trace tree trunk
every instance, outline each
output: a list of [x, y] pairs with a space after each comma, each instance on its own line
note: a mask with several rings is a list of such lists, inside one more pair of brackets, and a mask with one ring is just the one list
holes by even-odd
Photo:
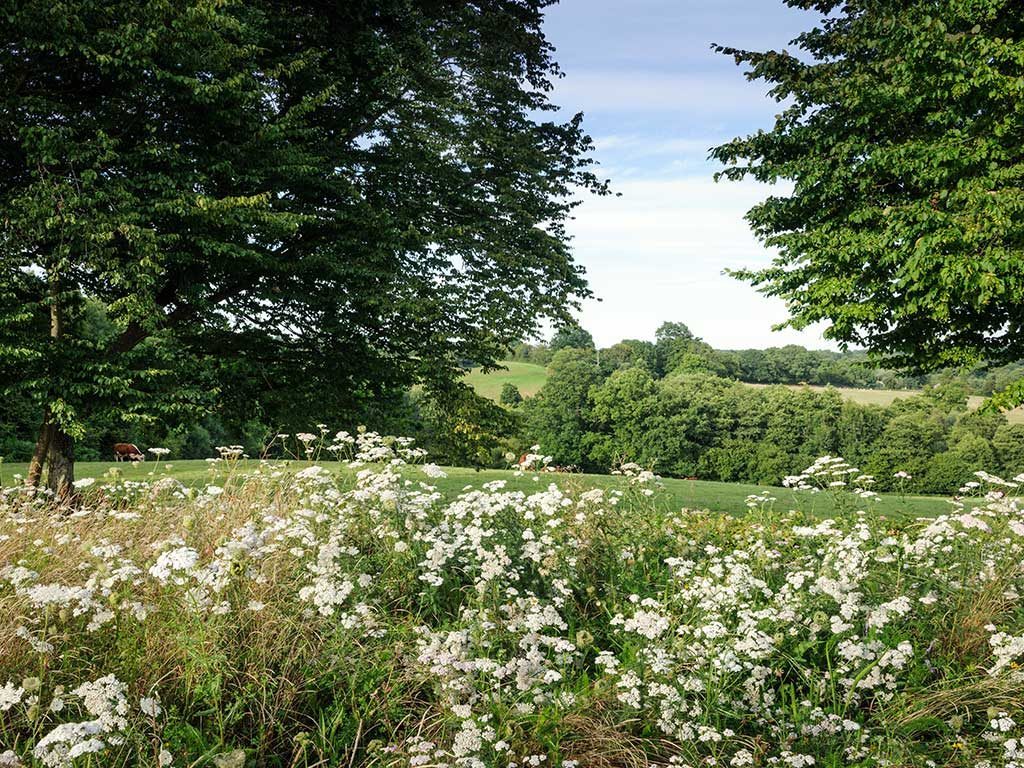
[[46, 408], [43, 421], [40, 429], [35, 448], [29, 467], [25, 483], [27, 487], [38, 488], [41, 479], [45, 461], [46, 462], [53, 430], [53, 426], [50, 422], [50, 410]]
[[47, 488], [54, 493], [54, 497], [61, 502], [70, 502], [74, 496], [74, 446], [73, 439], [57, 425], [50, 425], [51, 435], [49, 442], [48, 455]]
[[[72, 437], [53, 421], [51, 409], [47, 407], [44, 413], [44, 419], [29, 472], [29, 482], [34, 478], [34, 483], [38, 484], [42, 468], [42, 458], [45, 453], [47, 465], [47, 487], [61, 503], [73, 502], [75, 496], [74, 481], [74, 445]], [[50, 335], [52, 344], [60, 344], [64, 333], [64, 317], [61, 292], [62, 288], [59, 273], [52, 271], [49, 275]]]

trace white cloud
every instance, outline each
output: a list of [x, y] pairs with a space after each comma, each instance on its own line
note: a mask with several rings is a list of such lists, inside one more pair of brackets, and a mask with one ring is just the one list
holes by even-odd
[[814, 347], [833, 346], [821, 340], [820, 330], [772, 332], [771, 327], [787, 318], [782, 302], [761, 296], [750, 286], [722, 273], [723, 268], [752, 267], [769, 264], [773, 255], [754, 238], [743, 218], [746, 210], [769, 194], [785, 194], [787, 189], [746, 182], [717, 184], [707, 176], [625, 181], [614, 185], [621, 197], [588, 198], [578, 210], [571, 229], [576, 257], [587, 269], [591, 287], [602, 301], [587, 301], [580, 320], [602, 346], [627, 338], [652, 338], [659, 323], [672, 319], [687, 323], [693, 331], [718, 348], [754, 347], [798, 343]]
[[594, 139], [595, 155], [600, 163], [598, 174], [622, 181], [634, 178], [672, 178], [687, 174], [704, 173], [710, 174], [717, 165], [708, 159], [709, 149], [726, 141], [732, 136], [706, 137], [665, 137], [635, 133], [601, 135]]
[[565, 0], [547, 10], [547, 28], [567, 75], [555, 83], [553, 102], [586, 113], [585, 127], [595, 136], [597, 171], [622, 197], [586, 199], [570, 228], [578, 261], [587, 268], [590, 285], [603, 302], [587, 302], [580, 319], [602, 345], [627, 337], [650, 338], [663, 320], [681, 320], [717, 347], [769, 346], [793, 342], [815, 347], [828, 346], [817, 331], [772, 333], [771, 326], [787, 319], [783, 303], [760, 296], [753, 287], [722, 274], [723, 268], [767, 265], [772, 256], [751, 234], [742, 216], [769, 193], [786, 194], [787, 187], [771, 188], [749, 183], [716, 183], [710, 178], [718, 164], [707, 160], [709, 148], [772, 125], [772, 117], [785, 107], [767, 96], [769, 84], [747, 81], [733, 61], [710, 50], [709, 43], [719, 41], [755, 50], [782, 46], [814, 21], [806, 12], [775, 3], [769, 7], [751, 0], [641, 0], [625, 5], [614, 0]]

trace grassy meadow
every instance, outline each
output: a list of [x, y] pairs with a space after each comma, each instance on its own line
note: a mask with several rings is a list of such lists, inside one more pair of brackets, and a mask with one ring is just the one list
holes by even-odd
[[[657, 503], [669, 510], [692, 509], [732, 514], [746, 514], [748, 497], [766, 495], [775, 497], [777, 506], [802, 509], [813, 514], [828, 515], [835, 511], [836, 505], [832, 493], [809, 494], [781, 487], [709, 481], [662, 478]], [[189, 487], [201, 487], [209, 484], [220, 485], [236, 475], [243, 475], [259, 469], [260, 461], [242, 460], [232, 464], [212, 463], [202, 460], [160, 461], [148, 461], [136, 464], [125, 462], [80, 462], [76, 464], [76, 478], [94, 478], [103, 481], [153, 482], [163, 477], [171, 477]], [[476, 486], [495, 481], [505, 481], [512, 490], [531, 492], [553, 483], [562, 489], [582, 492], [595, 488], [604, 490], [621, 489], [629, 484], [618, 476], [576, 473], [520, 472], [512, 470], [441, 467], [447, 476], [433, 482], [446, 498], [454, 498], [468, 486]], [[949, 501], [943, 497], [890, 494], [881, 494], [879, 501], [873, 508], [877, 514], [896, 517], [935, 516], [949, 511]], [[2, 463], [0, 467], [0, 486], [12, 486], [27, 470], [27, 463]], [[284, 471], [297, 472], [310, 465], [306, 461], [274, 463]], [[344, 463], [328, 462], [323, 465], [343, 475], [351, 473]]]
[[500, 395], [502, 387], [507, 383], [511, 383], [516, 386], [523, 397], [528, 397], [537, 393], [544, 384], [547, 378], [547, 372], [545, 366], [517, 361], [504, 361], [500, 363], [506, 369], [485, 373], [480, 369], [474, 369], [465, 374], [464, 381], [471, 386], [482, 396], [497, 401]]
[[[335, 766], [387, 768], [782, 766], [1007, 766], [1006, 745], [1020, 738], [1024, 649], [1024, 513], [1015, 489], [990, 477], [990, 494], [923, 519], [882, 513], [892, 504], [856, 487], [852, 469], [835, 459], [821, 460], [797, 482], [833, 490], [772, 501], [762, 496], [740, 515], [680, 510], [687, 488], [628, 465], [621, 476], [601, 478], [445, 470], [427, 463], [411, 443], [366, 433], [357, 437], [348, 460], [334, 464], [173, 462], [170, 469], [124, 465], [122, 476], [80, 483], [80, 505], [69, 510], [9, 485], [0, 501], [0, 766], [190, 768]], [[82, 466], [83, 479], [108, 465]]]

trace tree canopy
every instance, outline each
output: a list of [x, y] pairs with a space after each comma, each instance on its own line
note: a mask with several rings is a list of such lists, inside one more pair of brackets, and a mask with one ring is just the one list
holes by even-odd
[[595, 349], [595, 343], [591, 333], [578, 324], [569, 322], [556, 330], [549, 345], [550, 349], [554, 352], [564, 349]]
[[773, 127], [716, 147], [711, 155], [728, 165], [720, 177], [792, 184], [792, 193], [771, 195], [747, 214], [754, 233], [779, 253], [771, 267], [737, 272], [769, 295], [784, 298], [792, 315], [786, 324], [799, 328], [825, 320], [827, 337], [866, 348], [889, 364], [919, 370], [984, 361], [1014, 360], [1024, 356], [1024, 19], [1018, 0], [929, 0], [889, 1], [787, 0], [788, 5], [821, 13], [823, 21], [794, 40], [795, 50], [758, 52], [716, 46], [748, 69], [748, 79], [766, 81], [782, 107]]
[[640, 361], [605, 372], [586, 350], [569, 349], [556, 353], [546, 385], [517, 410], [523, 417], [521, 445], [537, 443], [558, 462], [570, 462], [592, 472], [607, 471], [629, 460], [668, 476], [774, 485], [808, 467], [820, 456], [841, 456], [874, 479], [875, 490], [952, 494], [974, 479], [979, 466], [1012, 478], [1021, 471], [1024, 454], [1024, 425], [1009, 423], [1006, 414], [971, 411], [961, 382], [933, 386], [884, 406], [847, 400], [841, 390], [801, 388], [776, 385], [756, 388], [702, 371], [679, 370], [659, 379]]
[[[50, 451], [51, 487], [68, 488], [72, 441], [87, 411], [105, 408], [140, 417], [209, 406], [211, 400], [277, 403], [284, 418], [326, 418], [372, 394], [418, 381], [444, 386], [457, 376], [461, 359], [487, 364], [546, 317], [561, 322], [588, 289], [570, 253], [564, 226], [578, 188], [605, 191], [588, 167], [590, 143], [578, 115], [564, 122], [546, 118], [552, 79], [560, 74], [540, 27], [547, 0], [485, 0], [475, 4], [368, 0], [314, 6], [304, 3], [92, 0], [54, 4], [19, 0], [6, 13], [0, 57], [0, 388], [29, 394], [43, 421], [40, 444]], [[90, 303], [105, 323], [100, 331], [85, 320]]]

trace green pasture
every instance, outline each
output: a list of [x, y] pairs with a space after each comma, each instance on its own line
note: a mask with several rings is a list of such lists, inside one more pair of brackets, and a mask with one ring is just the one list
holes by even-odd
[[505, 361], [500, 363], [507, 370], [498, 370], [487, 373], [478, 368], [470, 371], [464, 376], [464, 381], [475, 389], [478, 394], [495, 401], [499, 399], [502, 387], [506, 383], [512, 383], [517, 387], [521, 395], [528, 397], [537, 393], [546, 381], [547, 373], [545, 366], [530, 363], [515, 361]]
[[[677, 479], [663, 479], [663, 490], [657, 496], [658, 505], [670, 510], [703, 509], [730, 514], [747, 513], [746, 499], [749, 495], [767, 493], [776, 498], [775, 509], [797, 509], [824, 516], [836, 510], [836, 502], [829, 493], [799, 493], [784, 488], [723, 482]], [[623, 478], [609, 475], [525, 473], [517, 476], [514, 471], [455, 467], [445, 467], [446, 478], [429, 480], [415, 466], [405, 470], [409, 479], [423, 479], [437, 486], [447, 497], [454, 497], [468, 487], [479, 487], [484, 483], [496, 480], [505, 480], [509, 489], [528, 491], [544, 488], [552, 482], [563, 488], [594, 488], [630, 490], [628, 482]], [[83, 462], [76, 464], [76, 478], [101, 478], [111, 469], [118, 470], [123, 478], [131, 480], [153, 480], [169, 474], [189, 486], [225, 483], [229, 472], [244, 473], [255, 469], [257, 461], [240, 461], [232, 471], [222, 464], [211, 464], [202, 460], [137, 463]], [[949, 502], [943, 497], [887, 494], [869, 508], [883, 515], [900, 518], [938, 515], [950, 509]], [[0, 485], [10, 485], [26, 472], [26, 463], [0, 464]], [[287, 465], [296, 471], [307, 465], [303, 462], [291, 462]]]

